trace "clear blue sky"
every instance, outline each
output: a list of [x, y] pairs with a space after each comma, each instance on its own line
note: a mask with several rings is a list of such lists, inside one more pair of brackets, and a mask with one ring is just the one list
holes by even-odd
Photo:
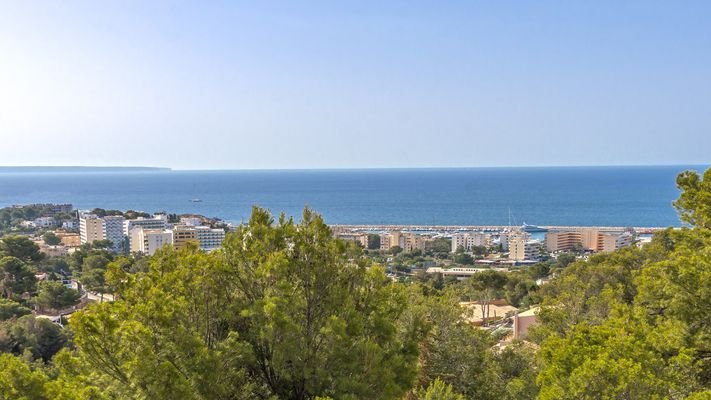
[[150, 165], [180, 168], [316, 168], [709, 163], [711, 154], [711, 1], [496, 1], [492, 2], [344, 1], [157, 2], [145, 1], [3, 1], [0, 5], [0, 165]]

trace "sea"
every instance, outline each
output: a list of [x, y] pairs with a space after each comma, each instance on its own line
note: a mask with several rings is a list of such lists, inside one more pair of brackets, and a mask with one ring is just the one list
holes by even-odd
[[308, 206], [320, 213], [328, 224], [475, 225], [519, 225], [523, 224], [573, 226], [615, 226], [660, 227], [681, 225], [672, 203], [680, 195], [674, 181], [677, 174], [688, 169], [703, 171], [708, 166], [625, 166], [621, 167], [565, 167], [307, 170], [233, 170], [200, 171], [121, 169], [100, 170], [84, 169], [23, 169], [5, 168], [0, 171], [0, 207], [34, 203], [70, 203], [79, 209], [99, 208], [153, 212], [193, 213], [237, 223], [248, 220], [253, 205], [264, 207], [276, 215], [283, 212], [298, 219], [304, 207]]

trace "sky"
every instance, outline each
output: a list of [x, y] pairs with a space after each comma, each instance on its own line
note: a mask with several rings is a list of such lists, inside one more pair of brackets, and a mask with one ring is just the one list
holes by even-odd
[[37, 165], [160, 166], [181, 169], [339, 168], [682, 164], [709, 164], [711, 154], [711, 1], [630, 1], [298, 1], [22, 1], [0, 0], [0, 165]]

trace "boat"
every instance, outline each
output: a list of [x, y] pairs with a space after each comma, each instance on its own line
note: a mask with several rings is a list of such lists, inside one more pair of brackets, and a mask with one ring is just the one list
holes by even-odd
[[202, 202], [202, 199], [196, 198], [194, 199], [190, 199], [190, 202], [197, 203]]
[[536, 225], [530, 225], [524, 222], [521, 228], [522, 231], [530, 233], [535, 232], [547, 232], [547, 229]]

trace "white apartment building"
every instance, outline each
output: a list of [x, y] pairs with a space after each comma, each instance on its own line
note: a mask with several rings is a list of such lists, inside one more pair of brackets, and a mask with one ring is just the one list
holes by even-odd
[[149, 229], [138, 226], [131, 229], [130, 248], [131, 252], [139, 252], [148, 255], [152, 255], [159, 249], [166, 245], [172, 246], [174, 241], [173, 231], [168, 229]]
[[57, 224], [55, 218], [53, 217], [39, 217], [34, 220], [34, 226], [43, 228], [45, 227], [49, 227], [54, 226]]
[[112, 242], [112, 250], [115, 252], [119, 252], [123, 251], [124, 247], [124, 242], [126, 238], [123, 231], [124, 217], [122, 216], [107, 216], [103, 218], [104, 224], [105, 234], [105, 238]]
[[202, 224], [202, 219], [197, 217], [181, 217], [180, 219], [180, 223], [187, 226], [191, 226], [195, 227], [203, 225]]
[[470, 250], [476, 246], [489, 246], [490, 242], [490, 235], [484, 233], [478, 232], [470, 232], [472, 233], [454, 234], [452, 237], [452, 243], [451, 252], [455, 252], [461, 247], [466, 251]]
[[140, 217], [136, 219], [126, 220], [123, 223], [123, 232], [125, 236], [130, 236], [133, 228], [137, 227], [141, 227], [147, 229], [166, 229], [168, 225], [167, 215], [163, 214], [155, 214], [152, 218], [148, 218]]
[[215, 228], [215, 229], [205, 226], [199, 226], [195, 227], [197, 235], [197, 239], [200, 244], [200, 248], [204, 250], [209, 251], [216, 249], [220, 247], [225, 238], [225, 232], [223, 229]]

